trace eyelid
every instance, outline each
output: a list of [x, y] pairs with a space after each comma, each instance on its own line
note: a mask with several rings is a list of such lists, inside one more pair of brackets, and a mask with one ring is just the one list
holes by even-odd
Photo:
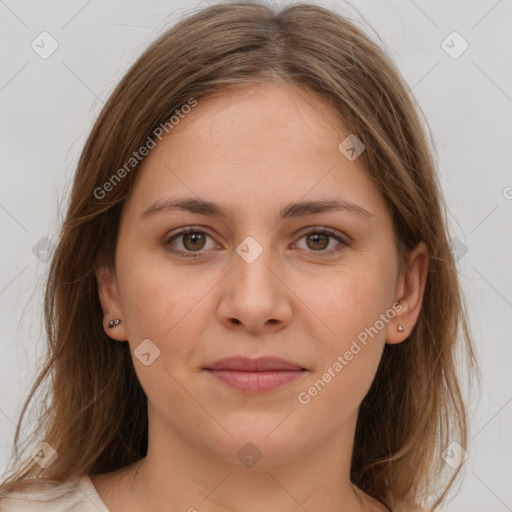
[[[318, 225], [314, 226], [309, 226], [295, 233], [294, 237], [299, 237], [293, 245], [297, 244], [303, 237], [309, 234], [324, 234], [339, 241], [339, 245], [329, 250], [317, 251], [302, 249], [301, 250], [314, 254], [317, 253], [319, 257], [325, 257], [336, 254], [351, 244], [349, 237], [335, 229], [325, 226]], [[207, 227], [191, 225], [174, 230], [164, 237], [163, 245], [172, 253], [185, 258], [189, 257], [193, 258], [198, 257], [207, 252], [202, 250], [196, 251], [186, 251], [170, 248], [170, 243], [173, 239], [178, 238], [190, 232], [199, 232], [204, 234], [216, 242], [215, 237], [210, 234]]]
[[351, 244], [347, 236], [335, 229], [324, 226], [310, 226], [301, 230], [296, 235], [298, 238], [294, 245], [298, 243], [303, 237], [309, 234], [323, 234], [335, 239], [339, 242], [339, 245], [331, 249], [322, 251], [304, 250], [310, 254], [318, 254], [318, 257], [326, 257], [335, 255], [340, 252], [346, 247], [350, 246]]
[[314, 232], [314, 233], [318, 232], [328, 234], [338, 238], [345, 243], [349, 244], [349, 237], [342, 232], [333, 228], [321, 225], [312, 225], [314, 226], [309, 226], [298, 231], [294, 236], [303, 236]]
[[[194, 233], [197, 232], [203, 233], [210, 238], [220, 245], [215, 239], [215, 237], [211, 235], [206, 227], [202, 226], [191, 225], [174, 230], [165, 236], [163, 242], [164, 246], [170, 246], [170, 242], [174, 239], [177, 239], [186, 234], [190, 232]], [[174, 253], [183, 253], [184, 251], [180, 250], [168, 249]], [[193, 250], [186, 253], [193, 256], [194, 254]], [[195, 254], [201, 254], [206, 251], [197, 251]]]

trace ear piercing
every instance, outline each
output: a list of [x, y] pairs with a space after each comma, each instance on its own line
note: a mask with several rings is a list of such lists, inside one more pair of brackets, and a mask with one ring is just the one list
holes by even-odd
[[[121, 320], [119, 319], [114, 319], [110, 321], [108, 325], [109, 328], [113, 328], [120, 324]], [[404, 328], [400, 323], [397, 327], [397, 331], [400, 332], [404, 332], [405, 330]]]
[[[109, 328], [113, 328], [120, 324], [121, 320], [119, 319], [114, 319], [110, 321], [108, 325]], [[397, 327], [397, 331], [400, 332], [404, 332], [405, 330], [404, 328], [400, 323]]]
[[121, 321], [120, 319], [114, 319], [110, 321], [108, 325], [109, 328], [113, 328], [117, 326]]

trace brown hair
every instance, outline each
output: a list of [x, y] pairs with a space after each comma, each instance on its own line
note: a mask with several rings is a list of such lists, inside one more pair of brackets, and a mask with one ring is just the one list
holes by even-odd
[[[447, 237], [447, 218], [432, 156], [418, 113], [419, 109], [389, 57], [351, 21], [318, 5], [294, 4], [279, 11], [254, 2], [219, 3], [195, 13], [166, 31], [140, 56], [115, 89], [100, 114], [85, 145], [77, 167], [67, 213], [49, 271], [44, 309], [48, 343], [47, 359], [24, 404], [14, 440], [16, 461], [13, 474], [0, 487], [6, 493], [31, 476], [62, 480], [76, 475], [114, 471], [147, 455], [147, 399], [137, 379], [127, 343], [113, 343], [103, 330], [95, 270], [100, 261], [114, 263], [120, 212], [136, 178], [136, 165], [99, 200], [96, 191], [164, 124], [183, 104], [232, 88], [255, 83], [283, 82], [303, 87], [328, 100], [352, 135], [356, 135], [366, 146], [360, 161], [390, 207], [401, 261], [421, 240], [427, 244], [430, 260], [422, 309], [417, 323], [408, 340], [396, 345], [386, 345], [374, 382], [361, 405], [356, 431], [351, 473], [353, 483], [389, 507], [429, 503], [432, 511], [443, 501], [460, 468], [437, 485], [443, 471], [441, 452], [453, 439], [465, 448], [467, 440], [467, 415], [456, 371], [457, 339], [461, 339], [470, 370], [476, 366], [455, 266]], [[59, 455], [46, 470], [29, 457], [19, 456], [21, 422], [31, 401], [47, 378], [50, 403], [43, 405], [35, 432], [27, 439], [35, 445], [45, 440]]]

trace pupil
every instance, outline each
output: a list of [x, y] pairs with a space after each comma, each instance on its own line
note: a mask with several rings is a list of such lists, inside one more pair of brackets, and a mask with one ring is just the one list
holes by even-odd
[[197, 246], [197, 242], [204, 236], [200, 233], [189, 233], [185, 235], [185, 246], [188, 248], [186, 243], [192, 241], [193, 246], [192, 249], [202, 248]]
[[[204, 238], [202, 234], [197, 232], [195, 233], [189, 233], [185, 235], [185, 245], [188, 249], [188, 243], [191, 242], [194, 247], [190, 248], [193, 250], [202, 248], [202, 246], [198, 247], [197, 245], [198, 241], [200, 243], [202, 238]], [[320, 247], [313, 247], [319, 249], [324, 249], [328, 244], [325, 243], [327, 239], [326, 235], [317, 233], [309, 236], [308, 239], [310, 241], [315, 245], [320, 244]], [[321, 242], [323, 238], [324, 243]]]
[[[323, 237], [325, 243], [327, 237], [326, 235], [317, 233], [317, 234], [312, 235], [308, 238], [311, 240], [312, 238], [314, 244], [318, 243], [319, 239], [320, 237], [320, 239]], [[325, 244], [321, 244], [321, 246], [316, 248], [324, 249], [328, 244], [323, 243]]]

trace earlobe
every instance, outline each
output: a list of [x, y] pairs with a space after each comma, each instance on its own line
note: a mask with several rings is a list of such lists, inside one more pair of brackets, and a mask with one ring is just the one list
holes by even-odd
[[118, 341], [127, 341], [127, 333], [126, 328], [122, 321], [123, 316], [118, 297], [117, 283], [112, 268], [104, 263], [96, 267], [95, 272], [98, 288], [98, 295], [103, 313], [103, 317], [102, 322], [104, 331], [109, 337]]
[[421, 310], [428, 272], [428, 264], [429, 258], [427, 246], [424, 242], [420, 242], [416, 247], [409, 255], [407, 265], [397, 283], [397, 290], [396, 301], [400, 305], [400, 309], [395, 316], [393, 322], [395, 323], [390, 323], [386, 338], [386, 343], [391, 344], [397, 344], [406, 340], [410, 335], [417, 321]]

